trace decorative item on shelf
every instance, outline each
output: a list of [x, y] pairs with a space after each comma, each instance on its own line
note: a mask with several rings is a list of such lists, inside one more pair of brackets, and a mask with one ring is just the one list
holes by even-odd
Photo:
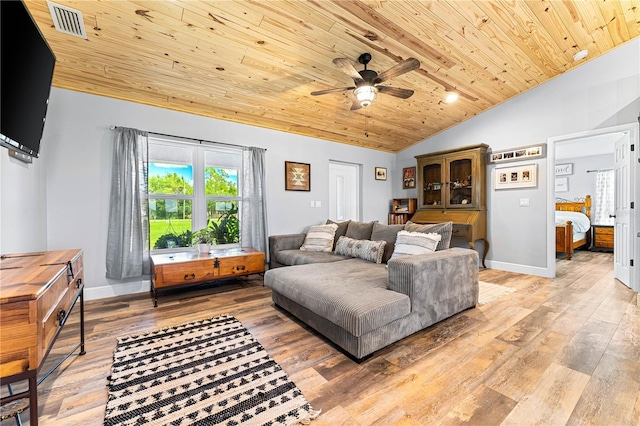
[[215, 238], [212, 229], [208, 226], [195, 232], [192, 237], [193, 244], [196, 249], [199, 253], [207, 253], [211, 250], [211, 245], [214, 244]]
[[375, 180], [381, 180], [386, 181], [387, 179], [387, 169], [383, 167], [375, 167]]
[[285, 161], [285, 190], [296, 191], [310, 191], [310, 165], [311, 164]]
[[441, 188], [441, 183], [437, 182], [435, 183], [433, 183], [433, 190], [440, 190]]

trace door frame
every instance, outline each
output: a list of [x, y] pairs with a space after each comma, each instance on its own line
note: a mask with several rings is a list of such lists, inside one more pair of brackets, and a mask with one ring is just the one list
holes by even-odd
[[[547, 269], [548, 277], [556, 277], [555, 240], [555, 153], [556, 143], [612, 133], [630, 132], [630, 143], [636, 145], [635, 155], [636, 159], [638, 155], [639, 126], [638, 122], [570, 134], [552, 137], [547, 139], [547, 224]], [[629, 251], [635, 260], [634, 262], [638, 264], [639, 259], [635, 259], [640, 252], [640, 239], [636, 238], [630, 240], [630, 244]], [[630, 179], [634, 180], [638, 173], [638, 161], [632, 158], [632, 165], [630, 173]], [[632, 267], [630, 280], [632, 287], [635, 291], [640, 291], [637, 287], [638, 276]], [[640, 185], [636, 185], [633, 190], [632, 199], [636, 200], [640, 200]], [[637, 209], [634, 209], [629, 222], [636, 223], [638, 218]]]

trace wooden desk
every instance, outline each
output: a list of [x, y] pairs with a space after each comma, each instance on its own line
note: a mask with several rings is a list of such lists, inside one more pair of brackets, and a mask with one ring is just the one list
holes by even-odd
[[[4, 397], [0, 400], [2, 404], [29, 396], [30, 406], [30, 425], [38, 425], [37, 375], [76, 302], [80, 298], [80, 342], [65, 358], [71, 355], [79, 347], [80, 355], [84, 355], [83, 256], [81, 250], [63, 250], [57, 251], [1, 255], [0, 263], [0, 384], [5, 385], [20, 381], [28, 380], [29, 386], [28, 391]], [[44, 380], [51, 372], [50, 370], [40, 381]]]
[[413, 222], [426, 224], [447, 222], [452, 221], [453, 223], [452, 237], [460, 237], [465, 239], [468, 243], [471, 249], [475, 249], [475, 240], [482, 240], [484, 244], [484, 251], [481, 258], [482, 266], [486, 268], [485, 261], [490, 245], [486, 237], [486, 210], [429, 210], [423, 209], [417, 211], [411, 220]]
[[234, 248], [236, 249], [214, 250], [208, 253], [202, 254], [195, 251], [156, 255], [151, 255], [151, 288], [154, 299], [154, 307], [157, 307], [157, 293], [160, 289], [190, 285], [227, 278], [265, 272], [265, 253], [249, 248]]

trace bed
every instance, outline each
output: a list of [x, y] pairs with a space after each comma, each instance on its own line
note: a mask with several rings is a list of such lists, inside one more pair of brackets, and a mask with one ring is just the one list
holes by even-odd
[[571, 260], [574, 250], [580, 248], [589, 248], [591, 241], [591, 226], [590, 221], [591, 203], [591, 199], [590, 195], [586, 195], [586, 197], [577, 201], [572, 201], [561, 199], [556, 199], [555, 225], [556, 233], [556, 254], [565, 254], [567, 260]]

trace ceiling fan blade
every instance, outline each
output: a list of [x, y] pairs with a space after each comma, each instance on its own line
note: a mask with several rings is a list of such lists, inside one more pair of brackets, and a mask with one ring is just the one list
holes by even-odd
[[329, 93], [340, 92], [349, 90], [353, 90], [356, 88], [352, 86], [352, 87], [335, 88], [311, 92], [310, 94], [314, 96], [321, 95]]
[[375, 83], [379, 83], [401, 75], [408, 72], [416, 69], [420, 67], [420, 63], [417, 59], [413, 58], [409, 58], [400, 62], [389, 69], [379, 74], [375, 80]]
[[399, 98], [406, 99], [410, 97], [414, 94], [414, 90], [400, 88], [387, 86], [376, 86], [378, 92], [394, 96]]
[[334, 58], [333, 63], [345, 73], [355, 80], [359, 80], [363, 78], [361, 76], [358, 72], [347, 58]]
[[357, 110], [362, 108], [362, 105], [356, 100], [355, 100], [352, 105], [350, 109], [351, 110]]

